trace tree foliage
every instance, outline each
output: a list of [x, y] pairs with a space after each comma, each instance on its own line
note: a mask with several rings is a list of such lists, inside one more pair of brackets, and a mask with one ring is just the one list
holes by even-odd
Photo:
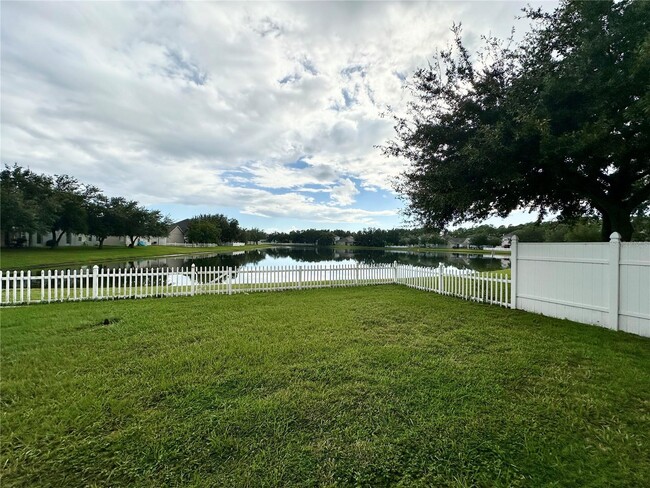
[[172, 221], [168, 218], [163, 216], [159, 210], [151, 210], [139, 205], [134, 201], [124, 201], [120, 207], [117, 214], [123, 234], [129, 238], [129, 247], [134, 247], [140, 238], [145, 237], [166, 236]]
[[0, 175], [0, 222], [5, 240], [9, 239], [11, 232], [44, 232], [49, 230], [50, 226], [51, 214], [47, 210], [47, 206], [51, 183], [51, 179], [15, 165], [11, 167], [5, 166]]
[[195, 243], [210, 243], [233, 242], [238, 241], [243, 238], [242, 230], [237, 220], [233, 218], [229, 218], [223, 214], [202, 214], [192, 218], [190, 222], [186, 236], [188, 242]]
[[52, 234], [52, 241], [55, 246], [59, 244], [63, 235], [67, 233], [86, 233], [88, 229], [88, 206], [99, 194], [99, 190], [92, 186], [82, 184], [72, 177], [67, 175], [57, 175], [53, 179], [46, 198], [49, 204], [50, 218], [50, 230]]
[[263, 240], [267, 237], [267, 233], [262, 230], [258, 228], [251, 228], [249, 229], [244, 229], [242, 235], [244, 236], [242, 237], [245, 242], [249, 242], [258, 243]]
[[57, 246], [65, 233], [87, 234], [96, 236], [101, 246], [108, 236], [129, 236], [133, 247], [138, 238], [167, 235], [170, 222], [156, 210], [148, 210], [134, 201], [129, 201], [121, 197], [106, 198], [97, 187], [81, 183], [71, 176], [65, 175], [48, 176], [14, 165], [13, 167], [5, 166], [0, 175], [0, 227], [7, 243], [11, 236], [23, 233], [41, 233], [50, 232], [52, 236], [50, 242], [52, 246]]
[[189, 226], [186, 236], [187, 241], [191, 243], [216, 243], [220, 242], [221, 230], [215, 223], [209, 220], [193, 219]]
[[517, 207], [539, 211], [540, 219], [550, 212], [569, 218], [599, 214], [602, 219], [601, 239], [618, 230], [626, 241], [633, 235], [631, 215], [650, 198], [650, 8], [650, 2], [629, 0], [611, 1], [593, 2], [563, 1], [555, 11], [527, 10], [526, 15], [534, 27], [517, 46], [511, 41], [488, 39], [474, 60], [463, 44], [459, 25], [454, 27], [455, 45], [440, 52], [431, 65], [416, 72], [410, 86], [414, 98], [405, 117], [396, 117], [396, 138], [383, 148], [386, 154], [407, 159], [412, 164], [395, 186], [408, 202], [408, 213], [418, 221], [439, 228], [452, 223], [482, 220], [493, 215], [506, 216]]

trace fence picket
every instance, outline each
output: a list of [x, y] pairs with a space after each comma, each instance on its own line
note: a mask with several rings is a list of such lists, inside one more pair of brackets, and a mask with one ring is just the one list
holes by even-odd
[[28, 305], [31, 301], [31, 270], [28, 270], [27, 273], [27, 291], [26, 289], [27, 297], [26, 301]]

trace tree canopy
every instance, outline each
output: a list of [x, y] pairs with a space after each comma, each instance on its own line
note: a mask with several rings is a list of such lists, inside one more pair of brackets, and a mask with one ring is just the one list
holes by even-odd
[[238, 220], [233, 218], [229, 218], [223, 214], [202, 214], [191, 218], [186, 235], [187, 241], [191, 243], [210, 243], [233, 242], [240, 240], [243, 236], [244, 230], [240, 228]]
[[135, 201], [129, 201], [121, 197], [106, 198], [97, 187], [81, 183], [71, 176], [65, 175], [48, 176], [14, 165], [13, 167], [5, 166], [0, 175], [0, 226], [7, 244], [11, 234], [51, 232], [52, 238], [48, 243], [53, 247], [58, 245], [63, 235], [67, 233], [87, 234], [97, 236], [100, 247], [108, 236], [129, 236], [132, 247], [138, 238], [167, 235], [170, 221], [157, 210], [150, 210], [141, 206]]
[[630, 241], [633, 231], [631, 218], [650, 198], [650, 2], [629, 0], [611, 1], [593, 2], [563, 1], [555, 11], [525, 10], [525, 15], [534, 25], [520, 43], [489, 38], [474, 58], [463, 45], [460, 26], [454, 26], [455, 44], [439, 53], [428, 67], [416, 71], [409, 87], [414, 97], [405, 116], [396, 116], [396, 138], [383, 147], [385, 154], [404, 158], [411, 163], [395, 187], [408, 202], [407, 214], [423, 224], [440, 228], [452, 223], [482, 220], [493, 215], [506, 216], [517, 207], [538, 211], [541, 217], [555, 212], [565, 219], [594, 215], [602, 216], [601, 238], [605, 241], [614, 230]]
[[220, 242], [221, 228], [213, 221], [209, 219], [194, 218], [190, 223], [186, 235], [186, 240], [190, 243], [216, 243]]

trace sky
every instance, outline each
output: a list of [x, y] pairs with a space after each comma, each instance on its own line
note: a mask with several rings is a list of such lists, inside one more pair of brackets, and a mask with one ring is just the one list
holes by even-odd
[[[395, 178], [408, 167], [405, 161], [384, 156], [379, 147], [394, 137], [393, 120], [383, 115], [389, 107], [398, 114], [404, 111], [409, 96], [404, 86], [416, 68], [425, 66], [451, 39], [451, 24], [462, 23], [464, 40], [471, 51], [477, 48], [483, 35], [507, 37], [515, 26], [518, 37], [529, 28], [528, 20], [516, 20], [527, 1], [392, 2], [187, 2], [1, 2], [1, 130], [0, 153], [2, 164], [18, 164], [39, 173], [72, 175], [81, 182], [98, 186], [109, 196], [125, 196], [178, 220], [203, 213], [222, 213], [238, 219], [242, 226], [274, 231], [313, 228], [356, 230], [367, 227], [389, 228], [409, 225], [400, 212], [405, 204], [392, 189]], [[489, 219], [488, 224], [519, 223], [535, 220], [536, 216], [519, 210], [507, 219]], [[555, 2], [529, 2], [551, 10]]]

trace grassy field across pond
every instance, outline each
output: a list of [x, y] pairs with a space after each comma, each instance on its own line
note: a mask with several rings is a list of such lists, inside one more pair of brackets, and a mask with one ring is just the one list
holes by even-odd
[[628, 334], [455, 299], [397, 286], [379, 286], [226, 296], [206, 296], [100, 302], [64, 303], [2, 309], [2, 429], [0, 434], [2, 486], [486, 486], [648, 486], [650, 479], [650, 340]]
[[496, 250], [470, 249], [464, 248], [434, 248], [424, 247], [392, 248], [388, 247], [387, 249], [398, 250], [406, 250], [410, 252], [439, 253], [466, 254], [473, 254], [490, 255], [506, 257], [510, 254], [510, 250], [502, 250], [504, 249]]
[[0, 255], [0, 269], [5, 270], [22, 269], [24, 270], [47, 266], [74, 265], [101, 263], [118, 260], [133, 260], [181, 254], [192, 254], [228, 252], [263, 248], [269, 246], [254, 246], [186, 247], [166, 246], [137, 246], [131, 249], [125, 246], [105, 247], [101, 249], [93, 246], [84, 246], [62, 247], [52, 249], [48, 248], [22, 248], [16, 249], [2, 248]]

